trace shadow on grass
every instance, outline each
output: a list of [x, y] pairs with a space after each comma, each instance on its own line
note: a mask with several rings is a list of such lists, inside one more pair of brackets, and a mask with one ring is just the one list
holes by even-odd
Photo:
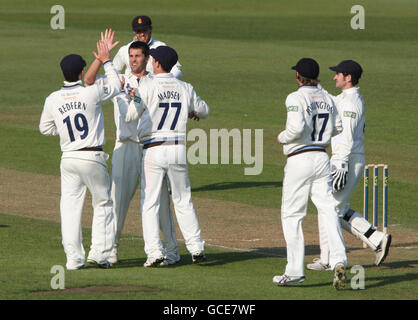
[[[397, 275], [391, 275], [379, 277], [367, 277], [366, 275], [366, 283], [365, 285], [366, 289], [374, 288], [379, 287], [390, 285], [392, 285], [396, 283], [405, 282], [409, 282], [418, 280], [418, 273], [405, 273], [407, 274]], [[376, 283], [372, 284], [368, 284], [369, 281], [379, 281]]]
[[240, 181], [242, 182], [228, 182], [216, 183], [203, 186], [195, 188], [192, 188], [192, 192], [203, 191], [216, 191], [223, 190], [238, 189], [258, 187], [264, 188], [273, 187], [282, 187], [282, 182], [275, 181], [263, 182], [244, 182]]
[[[387, 268], [394, 269], [407, 268], [418, 269], [417, 267], [418, 263], [418, 260], [409, 260], [407, 261], [401, 261], [387, 262], [383, 262], [381, 269], [382, 268]], [[363, 265], [364, 268], [380, 268], [373, 264], [369, 265]]]
[[[232, 252], [206, 253], [206, 261], [195, 266], [204, 268], [252, 261], [260, 259], [268, 259], [275, 258], [280, 259], [282, 263], [286, 264], [286, 248], [259, 248], [252, 251], [244, 252]], [[395, 284], [403, 282], [409, 282], [418, 280], [418, 273], [408, 273], [397, 275], [386, 275], [370, 277], [366, 275], [366, 290]], [[401, 268], [417, 268], [418, 260], [412, 260], [408, 261], [402, 261], [386, 263], [381, 267], [377, 267], [374, 265], [364, 265], [363, 267], [367, 269], [376, 268], [375, 272], [380, 268], [400, 269]], [[121, 259], [120, 262], [114, 265], [114, 269], [125, 268], [132, 268], [143, 267], [143, 263], [145, 262], [145, 258], [136, 258], [134, 259]], [[319, 287], [332, 287], [333, 272], [329, 272], [330, 280], [326, 282], [309, 283], [309, 280], [303, 283], [290, 285], [286, 287], [306, 287], [310, 288]], [[188, 254], [183, 254], [180, 261], [173, 265], [165, 266], [159, 268], [180, 268], [192, 264], [191, 256]], [[350, 267], [348, 267], [346, 273], [347, 277], [347, 281], [345, 290], [351, 290], [350, 279], [355, 275], [350, 273]], [[307, 250], [313, 251], [318, 246], [307, 246]], [[246, 264], [240, 264], [244, 269]], [[284, 266], [278, 265], [279, 269]]]
[[[277, 252], [285, 252], [286, 248], [261, 248], [252, 251], [238, 252], [235, 251], [231, 252], [205, 253], [206, 260], [198, 265], [202, 267], [209, 267], [229, 264], [231, 263], [255, 260], [258, 259], [262, 259], [274, 257], [275, 258], [282, 258], [286, 256], [278, 256]], [[125, 268], [142, 267], [146, 259], [144, 258], [134, 258], [132, 259], [120, 259], [118, 263], [114, 264], [114, 268]], [[164, 268], [175, 268], [184, 266], [192, 264], [192, 260], [191, 255], [187, 254], [181, 255], [181, 260], [177, 263], [172, 265], [164, 266]], [[269, 254], [266, 249], [277, 249], [276, 251], [272, 251]]]
[[[205, 252], [206, 260], [199, 265], [206, 267], [224, 265], [232, 263], [248, 261], [259, 259], [271, 258], [286, 259], [286, 247], [262, 247], [258, 248], [250, 249], [250, 251], [236, 251], [212, 253]], [[113, 266], [116, 268], [123, 268], [142, 267], [146, 260], [145, 258], [133, 258], [131, 259], [120, 259], [118, 263]], [[187, 254], [183, 254], [180, 261], [174, 265], [164, 266], [170, 268], [180, 267], [186, 265], [192, 264], [191, 255]], [[305, 256], [319, 254], [320, 250], [318, 245], [305, 245]], [[348, 248], [348, 251], [356, 250], [360, 250], [363, 248]], [[370, 265], [371, 267], [375, 265]]]

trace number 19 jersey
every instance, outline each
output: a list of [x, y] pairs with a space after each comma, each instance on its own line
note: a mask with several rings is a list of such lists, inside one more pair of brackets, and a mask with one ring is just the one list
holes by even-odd
[[329, 94], [315, 86], [302, 86], [296, 91], [288, 95], [286, 102], [287, 114], [286, 129], [280, 133], [278, 138], [283, 145], [283, 154], [288, 155], [303, 148], [311, 146], [327, 148], [331, 141], [331, 137], [342, 131], [341, 119], [337, 109], [332, 98]]
[[45, 135], [60, 135], [60, 144], [62, 152], [79, 150], [84, 148], [104, 146], [105, 142], [104, 127], [104, 119], [101, 107], [101, 104], [110, 99], [121, 91], [121, 84], [111, 62], [109, 62], [104, 66], [108, 81], [107, 85], [94, 85], [87, 87], [81, 86], [81, 80], [76, 82], [64, 82], [64, 87], [60, 90], [54, 92], [46, 98], [39, 126], [40, 132]]

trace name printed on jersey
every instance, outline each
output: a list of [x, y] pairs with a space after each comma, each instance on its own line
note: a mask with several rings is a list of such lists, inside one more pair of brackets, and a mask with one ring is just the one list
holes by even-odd
[[178, 101], [180, 100], [180, 96], [179, 92], [170, 90], [165, 91], [160, 93], [158, 93], [158, 96], [159, 100], [178, 100]]
[[78, 101], [74, 101], [72, 102], [63, 104], [62, 106], [58, 108], [58, 109], [61, 114], [62, 115], [69, 111], [74, 110], [86, 110], [86, 103]]
[[311, 115], [312, 112], [319, 109], [329, 111], [327, 112], [333, 113], [334, 111], [334, 107], [330, 105], [323, 101], [313, 101], [307, 108], [306, 112], [307, 110], [308, 115]]

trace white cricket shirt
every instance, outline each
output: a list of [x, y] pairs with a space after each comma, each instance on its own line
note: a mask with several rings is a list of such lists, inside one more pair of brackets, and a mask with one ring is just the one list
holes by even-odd
[[335, 98], [337, 108], [342, 120], [343, 131], [331, 139], [332, 153], [332, 158], [339, 160], [348, 161], [349, 155], [353, 153], [364, 154], [364, 141], [365, 119], [365, 106], [363, 98], [358, 87], [354, 87], [349, 89], [343, 90], [343, 92]]
[[131, 102], [126, 118], [126, 122], [133, 121], [141, 117], [139, 128], [139, 137], [141, 142], [146, 142], [150, 140], [157, 141], [163, 141], [173, 139], [185, 139], [186, 135], [188, 116], [189, 112], [194, 111], [199, 118], [206, 118], [209, 113], [209, 106], [196, 93], [192, 85], [175, 78], [171, 73], [155, 74], [151, 80], [143, 83], [138, 89], [137, 94], [140, 96]]
[[81, 80], [76, 82], [68, 82], [64, 81], [64, 86], [59, 90], [52, 93], [46, 98], [39, 126], [40, 132], [44, 135], [60, 135], [61, 152], [78, 150], [83, 148], [103, 146], [105, 142], [103, 114], [101, 104], [110, 99], [121, 91], [121, 84], [111, 61], [105, 64], [104, 68], [108, 81], [108, 85], [95, 84], [85, 88], [81, 84]]
[[341, 120], [333, 100], [330, 95], [320, 88], [313, 86], [302, 86], [296, 91], [288, 95], [286, 102], [287, 114], [286, 129], [280, 133], [278, 137], [283, 146], [283, 151], [286, 156], [303, 148], [316, 147], [325, 148], [331, 143], [331, 137], [337, 134], [342, 130]]

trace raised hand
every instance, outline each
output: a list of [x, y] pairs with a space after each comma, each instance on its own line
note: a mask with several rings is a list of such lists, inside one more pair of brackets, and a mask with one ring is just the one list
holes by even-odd
[[104, 35], [102, 31], [101, 34], [101, 40], [104, 41], [109, 49], [109, 51], [112, 51], [119, 43], [119, 41], [115, 41], [113, 44], [113, 41], [115, 33], [112, 29], [106, 29]]
[[101, 40], [99, 40], [96, 45], [97, 45], [97, 52], [98, 53], [94, 52], [93, 53], [96, 59], [100, 60], [103, 64], [104, 63], [110, 60], [110, 51], [105, 41]]

